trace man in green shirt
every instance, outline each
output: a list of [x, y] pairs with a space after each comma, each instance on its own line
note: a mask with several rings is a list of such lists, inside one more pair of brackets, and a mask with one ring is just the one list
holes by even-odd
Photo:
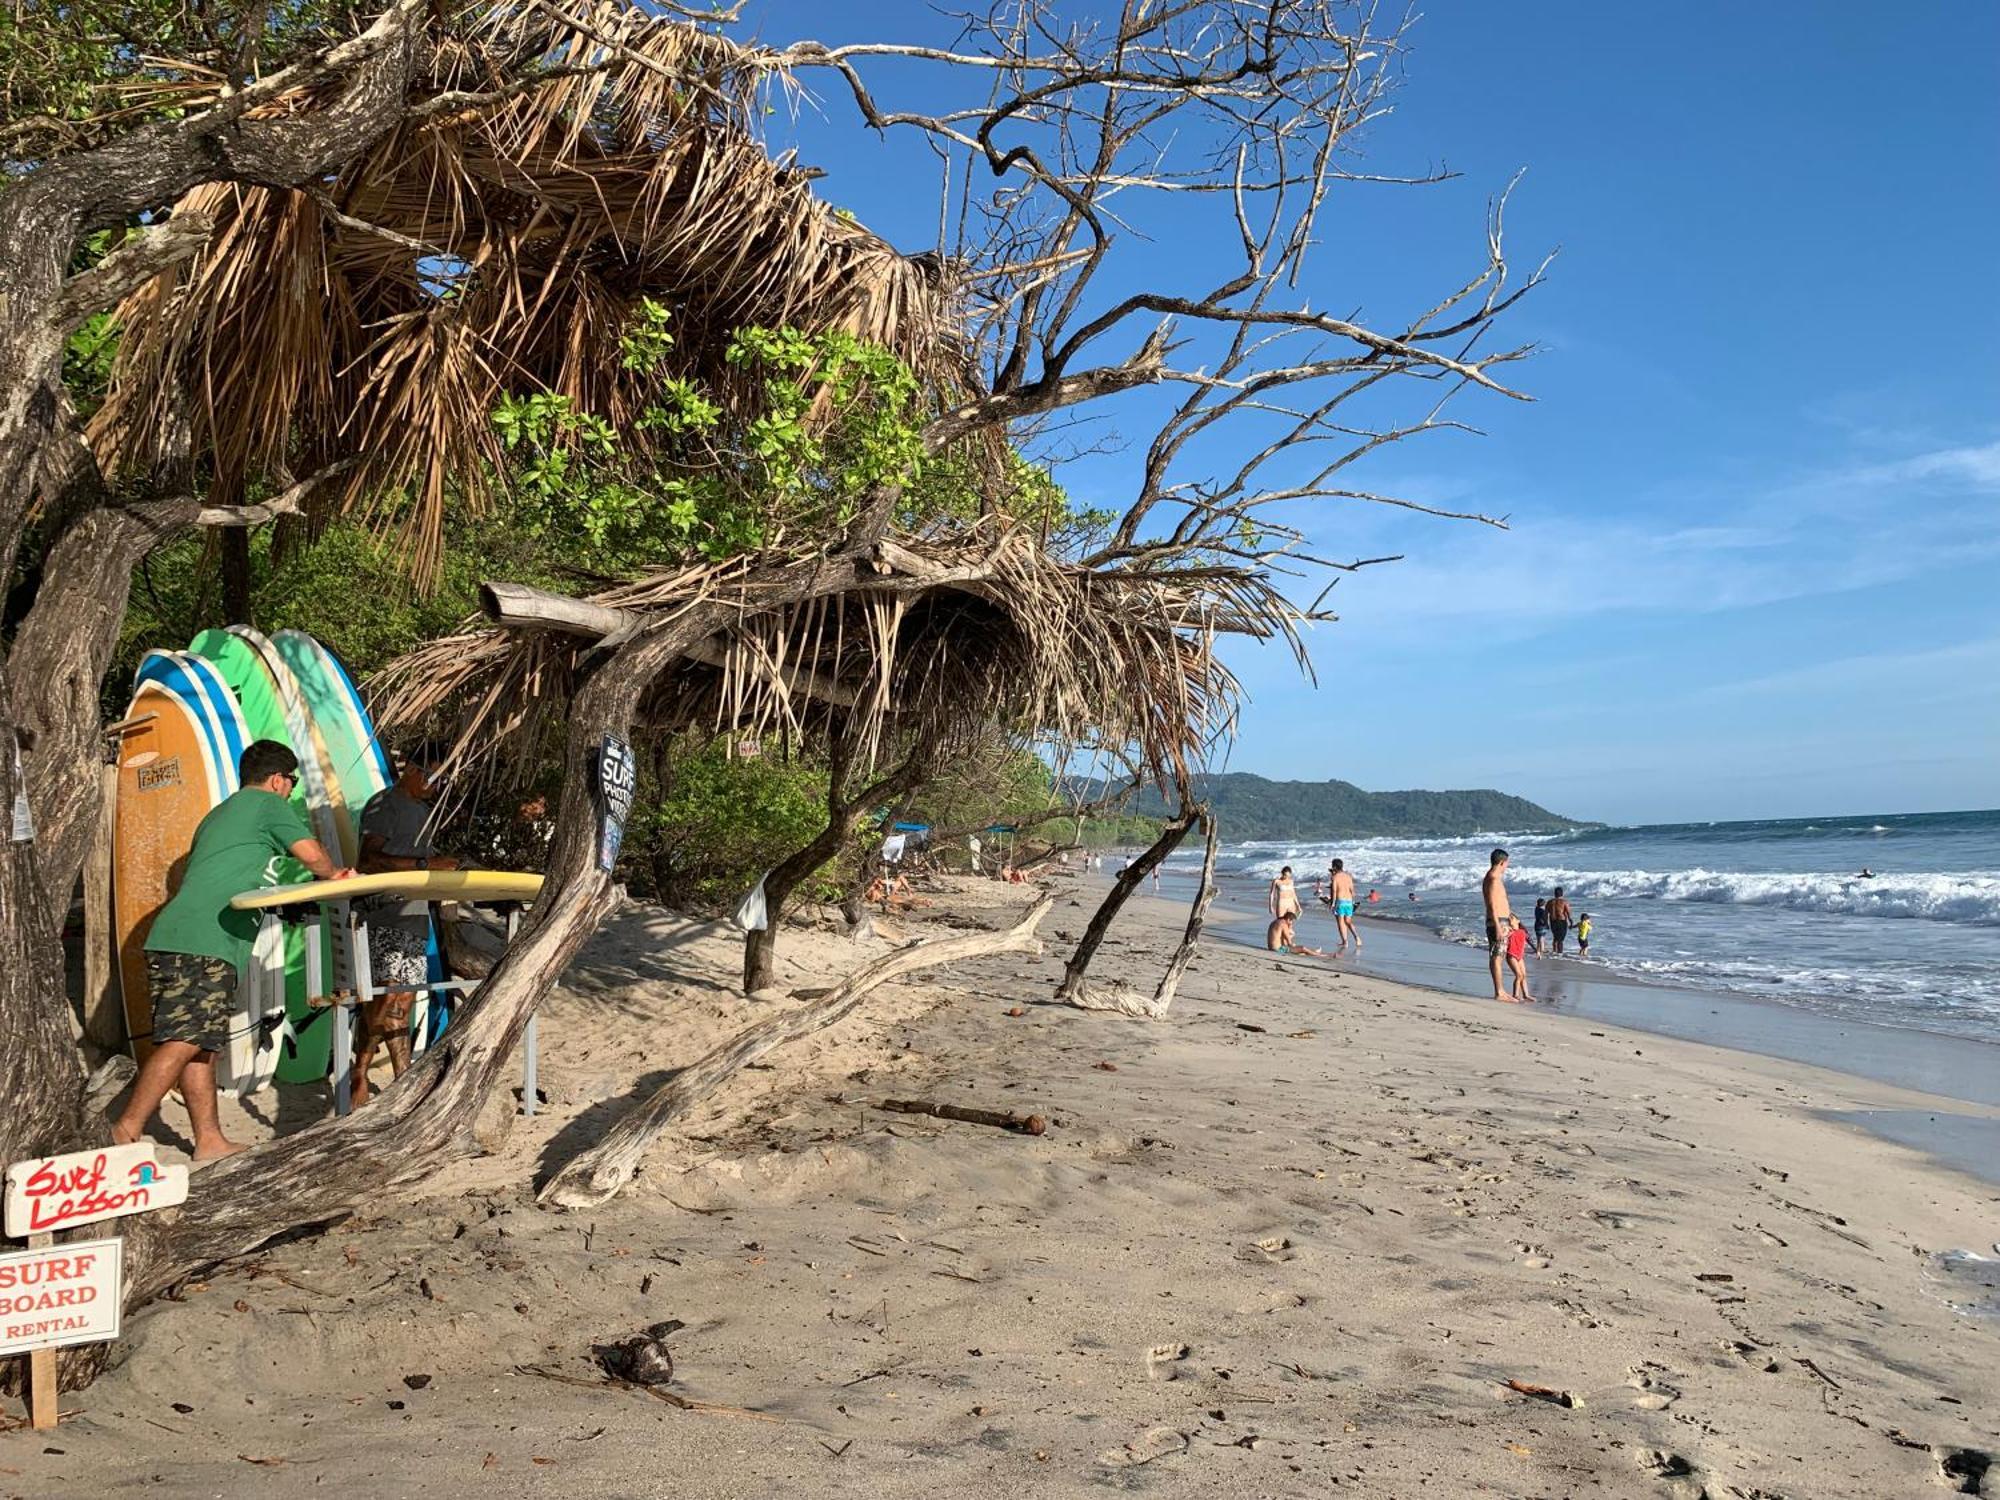
[[289, 798], [298, 780], [298, 761], [290, 749], [277, 741], [261, 740], [248, 745], [239, 762], [239, 789], [210, 811], [198, 825], [179, 888], [155, 917], [146, 942], [153, 1019], [151, 1052], [138, 1075], [126, 1107], [113, 1123], [113, 1141], [123, 1144], [138, 1140], [167, 1092], [179, 1083], [189, 1112], [196, 1161], [214, 1160], [242, 1149], [221, 1133], [216, 1096], [215, 1058], [227, 1045], [235, 1013], [237, 983], [257, 931], [258, 914], [229, 907], [234, 895], [276, 882], [278, 862], [289, 855], [320, 879], [337, 879], [354, 873], [336, 866]]

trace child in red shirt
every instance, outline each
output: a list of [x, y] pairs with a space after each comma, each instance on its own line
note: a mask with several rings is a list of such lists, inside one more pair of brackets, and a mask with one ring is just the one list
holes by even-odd
[[1510, 928], [1506, 943], [1507, 960], [1514, 979], [1511, 998], [1516, 1002], [1531, 1003], [1534, 997], [1529, 993], [1525, 961], [1525, 955], [1528, 939], [1527, 932], [1517, 915], [1509, 918]]

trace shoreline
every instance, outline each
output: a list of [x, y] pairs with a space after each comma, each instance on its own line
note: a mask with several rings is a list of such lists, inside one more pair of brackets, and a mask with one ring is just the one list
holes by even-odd
[[[1568, 958], [1530, 961], [1530, 983], [1538, 998], [1534, 1010], [1575, 1016], [1648, 1034], [1821, 1069], [1929, 1096], [1947, 1104], [1982, 1106], [1993, 1113], [1954, 1110], [1858, 1112], [1842, 1118], [1880, 1137], [1921, 1151], [1988, 1184], [2000, 1185], [2000, 1044], [1889, 1022], [1860, 1022], [1826, 1015], [1779, 1000], [1645, 980], [1602, 971]], [[1360, 915], [1364, 956], [1311, 961], [1454, 998], [1492, 1004], [1484, 954], [1475, 946], [1451, 941], [1412, 919]], [[1227, 881], [1219, 889], [1212, 912], [1238, 918], [1217, 935], [1261, 952], [1264, 909], [1240, 881]], [[1322, 908], [1308, 908], [1298, 928], [1308, 943], [1329, 949], [1336, 940], [1332, 917]], [[1172, 902], [1180, 894], [1170, 873], [1158, 899]], [[1179, 877], [1190, 897], [1195, 881]]]
[[[1079, 1011], [1052, 998], [1064, 957], [1096, 904], [1090, 887], [1058, 877], [1042, 955], [992, 955], [884, 987], [857, 1014], [737, 1075], [664, 1136], [626, 1192], [583, 1215], [538, 1209], [531, 1186], [668, 1071], [792, 1001], [736, 995], [741, 941], [726, 927], [638, 907], [619, 913], [576, 961], [542, 1011], [547, 1107], [498, 1146], [317, 1235], [276, 1244], [133, 1316], [114, 1368], [66, 1407], [59, 1435], [0, 1435], [19, 1492], [308, 1498], [330, 1479], [386, 1497], [496, 1493], [548, 1500], [798, 1494], [913, 1500], [1072, 1496], [1117, 1487], [1245, 1500], [1314, 1495], [1872, 1496], [1928, 1493], [1952, 1455], [2000, 1451], [2000, 1295], [1988, 1254], [2000, 1193], [1832, 1117], [1850, 1107], [1922, 1111], [1927, 1097], [1838, 1074], [1518, 1006], [1490, 1006], [1218, 940], [1203, 945], [1168, 1016], [1153, 1022]], [[779, 986], [803, 995], [909, 938], [1009, 924], [1036, 889], [941, 878], [865, 942], [790, 926], [780, 951]], [[1112, 928], [1092, 975], [1151, 988], [1179, 937], [1186, 907], [1142, 895]], [[680, 1408], [604, 1382], [594, 1350], [668, 1320]], [[1044, 1114], [1038, 1138], [880, 1109], [884, 1098]]]

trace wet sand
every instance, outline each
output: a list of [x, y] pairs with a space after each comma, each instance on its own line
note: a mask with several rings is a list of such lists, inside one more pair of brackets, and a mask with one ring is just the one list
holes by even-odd
[[[1062, 891], [1044, 959], [995, 958], [883, 990], [853, 1019], [738, 1079], [665, 1141], [631, 1190], [595, 1213], [540, 1211], [525, 1185], [617, 1111], [617, 1097], [763, 1013], [729, 991], [737, 953], [726, 932], [652, 912], [627, 912], [578, 960], [542, 1026], [549, 1111], [517, 1126], [503, 1153], [444, 1173], [431, 1190], [234, 1266], [135, 1321], [122, 1364], [67, 1407], [59, 1434], [0, 1436], [0, 1494], [502, 1496], [1072, 1496], [1119, 1490], [1212, 1496], [1606, 1496], [1786, 1500], [1938, 1494], [1939, 1468], [2000, 1447], [2000, 1314], [1975, 1315], [1980, 1264], [2000, 1232], [2000, 1194], [1829, 1114], [1940, 1109], [1939, 1100], [1855, 1076], [1633, 1031], [1555, 1010], [1468, 1001], [1218, 942], [1203, 953], [1163, 1022], [1084, 1014], [1048, 1000], [1090, 893]], [[591, 1347], [671, 1318], [679, 1406], [600, 1383]], [[1151, 985], [1185, 914], [1143, 897], [1114, 932], [1096, 972]], [[1040, 1139], [876, 1110], [885, 1095], [1037, 1111], [1053, 1121]], [[907, 933], [955, 920], [1002, 926], [1026, 892], [962, 881], [934, 888]], [[825, 935], [787, 934], [782, 981], [802, 989], [874, 952]]]
[[[1641, 982], [1614, 974], [1584, 959], [1529, 958], [1530, 986], [1538, 1001], [1558, 1012], [1654, 1033], [1837, 1071], [1967, 1104], [2000, 1107], [2000, 1045], [1890, 1024], [1860, 1024], [1776, 1000]], [[1337, 961], [1348, 970], [1464, 997], [1491, 1001], [1484, 949], [1445, 940], [1412, 920], [1362, 916], [1358, 920], [1364, 948]], [[1850, 1120], [2000, 1185], [2000, 1110], [1854, 1114]], [[1215, 909], [1238, 914], [1225, 933], [1232, 940], [1261, 947], [1263, 930], [1262, 891], [1250, 892], [1239, 883], [1225, 887]], [[1302, 941], [1331, 949], [1338, 940], [1331, 916], [1316, 907], [1299, 924]], [[1180, 894], [1169, 879], [1167, 893]]]

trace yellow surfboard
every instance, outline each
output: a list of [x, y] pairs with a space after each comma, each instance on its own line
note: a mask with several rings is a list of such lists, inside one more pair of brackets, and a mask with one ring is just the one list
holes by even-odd
[[256, 889], [232, 897], [231, 906], [236, 909], [259, 910], [327, 901], [353, 900], [374, 896], [399, 897], [414, 900], [504, 903], [532, 901], [539, 896], [545, 880], [541, 874], [484, 870], [431, 870], [360, 875], [332, 881], [315, 881]]

